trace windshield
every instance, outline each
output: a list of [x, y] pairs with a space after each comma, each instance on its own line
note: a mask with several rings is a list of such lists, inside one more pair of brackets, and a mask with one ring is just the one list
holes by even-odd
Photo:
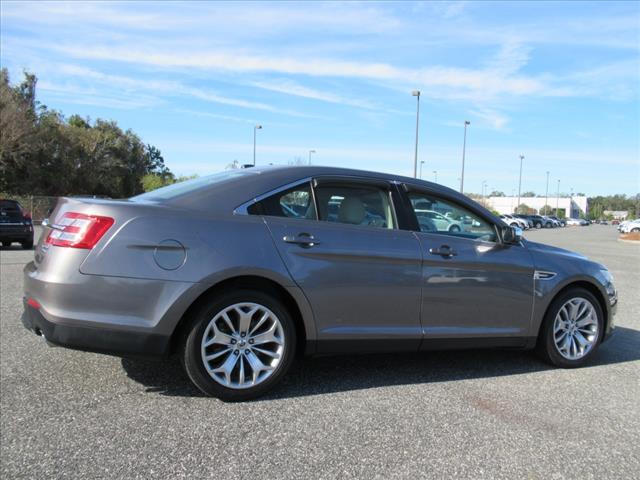
[[164, 201], [173, 199], [200, 189], [224, 182], [247, 174], [247, 170], [238, 170], [236, 169], [222, 172], [198, 178], [177, 183], [135, 196], [130, 199], [133, 201]]

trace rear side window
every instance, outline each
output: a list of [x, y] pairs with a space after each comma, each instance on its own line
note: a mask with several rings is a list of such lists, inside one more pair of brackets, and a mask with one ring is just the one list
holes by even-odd
[[15, 201], [11, 200], [0, 200], [0, 208], [4, 211], [21, 211], [21, 207], [19, 203]]
[[386, 189], [373, 186], [353, 184], [335, 184], [324, 185], [320, 184], [315, 191], [319, 216], [322, 221], [391, 229], [395, 228], [395, 223], [389, 193]]
[[303, 219], [317, 220], [310, 184], [305, 184], [273, 195], [267, 198], [255, 203], [248, 207], [248, 213], [252, 215], [262, 215]]

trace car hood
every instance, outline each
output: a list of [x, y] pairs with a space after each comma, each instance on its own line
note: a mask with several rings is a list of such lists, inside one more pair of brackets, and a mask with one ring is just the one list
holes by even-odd
[[581, 254], [568, 250], [532, 241], [526, 240], [526, 244], [530, 251], [541, 254], [546, 255], [550, 254], [555, 255], [582, 260], [588, 260], [588, 258]]

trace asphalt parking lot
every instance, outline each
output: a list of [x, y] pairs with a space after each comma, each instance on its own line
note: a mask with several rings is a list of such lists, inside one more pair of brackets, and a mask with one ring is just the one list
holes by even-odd
[[137, 361], [47, 347], [41, 339], [26, 331], [20, 323], [22, 267], [34, 254], [17, 248], [1, 251], [0, 394], [1, 478], [311, 478], [525, 478], [538, 479], [640, 478], [640, 246], [619, 242], [614, 226], [591, 226], [526, 232], [528, 238], [581, 252], [607, 265], [614, 275], [620, 294], [616, 335], [601, 348], [591, 365], [575, 371], [549, 368], [527, 352], [505, 351], [440, 352], [424, 354], [318, 358], [300, 361], [281, 387], [265, 399], [243, 404], [227, 404], [200, 395], [190, 383], [176, 360]]

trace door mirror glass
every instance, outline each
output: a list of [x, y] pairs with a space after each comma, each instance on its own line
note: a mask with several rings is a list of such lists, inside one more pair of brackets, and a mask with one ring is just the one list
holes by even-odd
[[503, 228], [502, 234], [503, 242], [507, 244], [518, 244], [522, 239], [523, 233], [521, 227], [514, 227], [508, 226]]

